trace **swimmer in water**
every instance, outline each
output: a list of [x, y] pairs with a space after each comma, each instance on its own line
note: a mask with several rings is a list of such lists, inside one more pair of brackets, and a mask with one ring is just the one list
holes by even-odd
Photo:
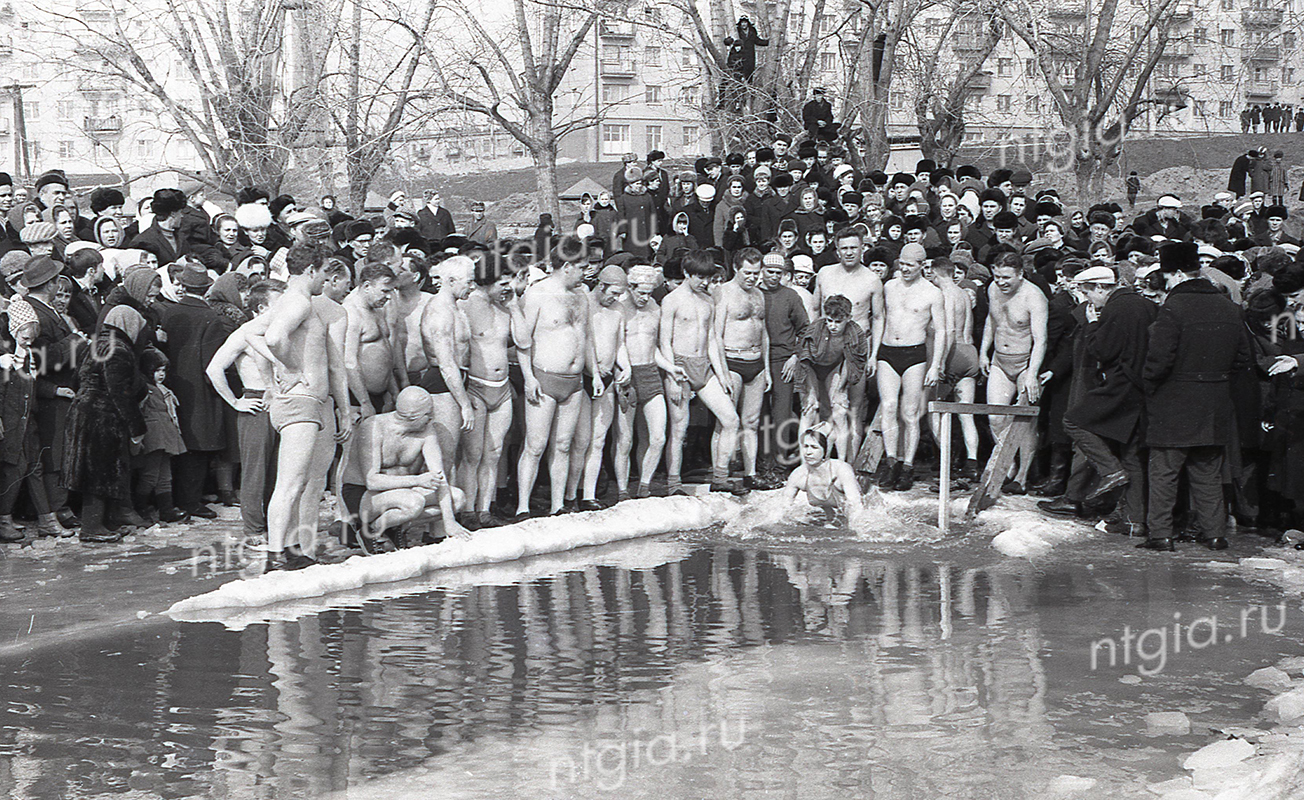
[[827, 434], [813, 427], [802, 435], [800, 449], [802, 462], [790, 476], [783, 490], [783, 498], [789, 506], [804, 492], [809, 504], [828, 513], [844, 512], [850, 520], [854, 520], [865, 511], [865, 503], [853, 469], [846, 461], [829, 458], [829, 444]]

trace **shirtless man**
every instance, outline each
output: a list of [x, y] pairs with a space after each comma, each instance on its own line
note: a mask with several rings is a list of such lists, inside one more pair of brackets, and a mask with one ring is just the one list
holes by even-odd
[[[283, 557], [282, 568], [297, 569], [316, 563], [303, 549], [316, 543], [302, 541], [302, 530], [315, 530], [316, 505], [321, 496], [309, 497], [313, 511], [311, 521], [301, 518], [309, 483], [316, 483], [319, 477], [313, 471], [320, 468], [322, 484], [334, 450], [333, 443], [322, 467], [320, 439], [323, 432], [336, 428], [335, 440], [343, 441], [351, 434], [352, 420], [348, 402], [348, 383], [343, 362], [343, 349], [329, 337], [328, 321], [322, 318], [314, 298], [319, 296], [327, 281], [323, 250], [313, 245], [295, 244], [287, 255], [287, 270], [290, 276], [286, 291], [268, 311], [270, 321], [265, 336], [266, 346], [274, 357], [276, 391], [269, 404], [270, 422], [281, 438], [277, 456], [277, 477], [268, 512], [269, 568], [278, 552]], [[330, 399], [335, 401], [335, 418], [330, 420]]]
[[863, 264], [864, 243], [862, 235], [857, 228], [847, 227], [837, 233], [834, 242], [840, 262], [821, 268], [817, 274], [814, 292], [815, 309], [823, 308], [824, 298], [840, 294], [852, 302], [852, 319], [870, 338], [870, 357], [865, 370], [866, 378], [847, 388], [851, 407], [852, 432], [850, 446], [852, 453], [859, 453], [866, 414], [866, 398], [867, 378], [875, 375], [876, 365], [873, 355], [882, 339], [884, 294], [882, 280]]
[[[942, 291], [922, 277], [927, 255], [922, 245], [912, 242], [903, 246], [898, 261], [898, 274], [883, 287], [885, 312], [881, 340], [871, 344], [870, 361], [877, 360], [876, 380], [880, 398], [880, 412], [885, 453], [875, 479], [879, 487], [905, 491], [913, 486], [913, 464], [920, 437], [920, 421], [924, 412], [925, 386], [933, 386], [939, 381], [942, 359], [946, 352], [946, 329]], [[931, 330], [932, 339], [931, 356], [927, 342]]]
[[[575, 442], [575, 448], [582, 448], [583, 498], [578, 505], [579, 510], [599, 510], [603, 507], [596, 499], [597, 484], [607, 436], [614, 418], [618, 388], [630, 382], [630, 364], [625, 342], [625, 315], [620, 301], [628, 289], [628, 279], [623, 269], [615, 264], [604, 267], [599, 273], [597, 287], [590, 295], [589, 308], [596, 369], [586, 368], [588, 374], [596, 373], [602, 391], [587, 404], [589, 410], [587, 427], [582, 414]], [[572, 467], [571, 480], [575, 479], [577, 470]], [[574, 487], [568, 486], [568, 493], [572, 498]]]
[[356, 372], [360, 376], [364, 393], [356, 399], [364, 419], [386, 409], [386, 396], [395, 397], [400, 389], [395, 372], [394, 340], [386, 308], [394, 292], [395, 276], [391, 268], [382, 264], [366, 263], [359, 273], [357, 287], [352, 290], [342, 303], [346, 313], [345, 364], [351, 375]]
[[615, 471], [619, 501], [630, 499], [629, 486], [630, 458], [633, 447], [637, 415], [642, 414], [647, 433], [639, 455], [639, 483], [635, 497], [651, 497], [650, 482], [665, 449], [667, 415], [662, 373], [674, 371], [673, 357], [661, 349], [659, 336], [661, 309], [652, 297], [658, 283], [658, 269], [642, 265], [631, 267], [628, 276], [630, 288], [628, 299], [624, 306], [625, 320], [625, 347], [631, 364], [630, 371], [631, 379], [618, 405]]
[[[268, 400], [274, 381], [272, 362], [255, 350], [252, 341], [255, 335], [263, 336], [270, 322], [266, 311], [275, 304], [285, 290], [285, 285], [278, 281], [262, 281], [250, 288], [247, 305], [254, 317], [231, 334], [216, 352], [206, 368], [206, 374], [218, 395], [237, 412], [238, 440], [241, 467], [240, 504], [244, 534], [247, 540], [263, 540], [267, 534], [267, 500], [266, 489], [270, 476], [269, 468], [275, 455], [275, 435], [267, 412]], [[236, 398], [227, 378], [227, 370], [234, 367], [243, 387], [242, 397]]]
[[481, 270], [476, 271], [477, 289], [461, 304], [468, 322], [470, 338], [470, 363], [465, 385], [471, 401], [474, 421], [470, 431], [464, 435], [461, 461], [458, 470], [459, 484], [466, 498], [468, 527], [481, 527], [491, 524], [490, 507], [496, 495], [498, 471], [506, 437], [513, 420], [513, 391], [509, 381], [509, 349], [511, 345], [511, 319], [520, 312], [514, 289], [515, 274], [504, 269], [500, 272]]
[[[572, 446], [581, 409], [584, 365], [595, 363], [587, 295], [583, 287], [584, 263], [568, 260], [561, 262], [549, 276], [529, 287], [522, 298], [522, 315], [512, 328], [525, 388], [525, 438], [517, 473], [518, 500], [514, 522], [529, 518], [529, 502], [542, 456], [551, 441], [549, 471], [551, 487], [550, 515], [561, 512], [568, 480]], [[600, 394], [600, 379], [593, 376], [594, 395]]]
[[429, 366], [421, 333], [421, 323], [427, 304], [434, 297], [433, 293], [421, 290], [428, 276], [419, 272], [405, 272], [396, 278], [397, 293], [391, 305], [393, 318], [399, 321], [395, 328], [402, 328], [403, 349], [400, 354], [404, 375], [400, 382], [405, 385], [416, 385], [420, 380], [422, 374]]
[[772, 487], [761, 485], [756, 476], [760, 415], [765, 395], [771, 388], [771, 375], [768, 367], [769, 339], [765, 319], [765, 298], [758, 286], [761, 273], [762, 254], [754, 248], [743, 248], [736, 253], [734, 260], [735, 276], [721, 287], [716, 300], [717, 305], [714, 323], [722, 342], [730, 383], [729, 394], [735, 402], [740, 419], [744, 474], [743, 485], [747, 489]]
[[669, 403], [670, 437], [667, 453], [668, 491], [672, 494], [685, 494], [681, 481], [683, 446], [688, 424], [688, 404], [694, 392], [716, 418], [718, 426], [713, 442], [713, 467], [711, 491], [727, 491], [741, 495], [748, 491], [745, 487], [728, 481], [729, 464], [737, 444], [739, 419], [732, 396], [719, 328], [714, 322], [715, 308], [709, 288], [718, 268], [709, 252], [698, 250], [689, 252], [681, 259], [685, 280], [665, 298], [661, 310], [660, 347], [675, 360], [664, 384]]
[[[406, 387], [397, 396], [394, 411], [366, 418], [359, 426], [354, 456], [344, 474], [344, 493], [359, 504], [363, 535], [375, 539], [386, 534], [400, 550], [407, 546], [407, 535], [402, 527], [414, 522], [439, 520], [445, 537], [469, 538], [470, 533], [455, 520], [455, 513], [463, 507], [464, 495], [447, 481], [433, 418], [434, 406], [430, 394], [419, 387]], [[423, 536], [423, 543], [435, 541], [434, 537]]]
[[464, 385], [464, 367], [470, 359], [470, 333], [466, 317], [457, 302], [469, 297], [474, 289], [475, 264], [469, 257], [454, 256], [439, 263], [440, 289], [425, 305], [420, 327], [425, 359], [428, 364], [417, 383], [432, 395], [434, 406], [434, 424], [439, 437], [440, 452], [446, 454], [446, 470], [451, 481], [457, 482], [453, 473], [460, 439], [474, 425], [474, 412]]
[[[1003, 254], [992, 267], [992, 284], [988, 287], [989, 311], [979, 357], [980, 370], [988, 376], [987, 402], [994, 404], [1037, 404], [1041, 393], [1040, 368], [1045, 354], [1047, 333], [1048, 301], [1040, 289], [1025, 279], [1020, 257], [1015, 254]], [[1022, 459], [1015, 480], [1005, 491], [1009, 493], [1022, 493], [1030, 463]], [[999, 436], [1012, 421], [1009, 416], [991, 416], [990, 421], [994, 436]]]
[[[955, 278], [957, 268], [948, 258], [933, 259], [931, 267], [934, 284], [942, 291], [948, 353], [943, 362], [943, 379], [954, 386], [955, 402], [973, 403], [975, 399], [977, 378], [980, 374], [977, 349], [972, 343], [973, 308], [977, 300], [973, 293], [957, 284]], [[977, 427], [972, 414], [960, 414], [959, 420], [966, 453], [966, 461], [958, 476], [962, 479], [971, 480], [978, 478], [977, 464], [979, 441]], [[940, 435], [938, 415], [934, 414], [929, 419], [935, 435]]]

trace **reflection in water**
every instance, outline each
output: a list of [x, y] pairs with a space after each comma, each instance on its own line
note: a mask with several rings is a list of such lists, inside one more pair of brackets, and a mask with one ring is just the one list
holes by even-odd
[[[1085, 618], [1145, 622], [1208, 591], [1197, 578], [1168, 566], [1101, 576], [1073, 566], [1048, 577], [1025, 565], [987, 569], [869, 558], [776, 555], [715, 545], [655, 568], [592, 567], [513, 585], [444, 590], [231, 631], [212, 624], [172, 626], [101, 642], [76, 642], [1, 664], [8, 679], [0, 712], [0, 797], [33, 798], [109, 795], [133, 789], [164, 797], [318, 797], [388, 775], [398, 780], [395, 798], [426, 790], [446, 797], [585, 796], [618, 787], [625, 795], [657, 797], [731, 796], [753, 790], [795, 797], [994, 796], [1021, 796], [1030, 763], [1072, 761], [1056, 741], [1056, 706], [1110, 693], [1118, 683], [1085, 671]], [[1059, 670], [1062, 685], [1052, 694], [1049, 669]], [[367, 793], [382, 798], [388, 784], [380, 780]]]

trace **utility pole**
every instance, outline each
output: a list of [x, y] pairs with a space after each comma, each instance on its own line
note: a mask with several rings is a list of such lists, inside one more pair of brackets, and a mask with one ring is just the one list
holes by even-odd
[[11, 93], [13, 103], [14, 131], [14, 172], [26, 182], [31, 182], [31, 169], [28, 148], [24, 109], [22, 94], [23, 90], [34, 88], [33, 84], [21, 84], [16, 83], [0, 86], [0, 90]]

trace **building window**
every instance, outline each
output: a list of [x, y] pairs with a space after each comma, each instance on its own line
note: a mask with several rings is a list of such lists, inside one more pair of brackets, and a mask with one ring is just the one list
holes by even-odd
[[150, 155], [151, 149], [149, 141], [144, 139], [138, 139], [136, 142], [136, 158], [145, 159]]
[[1282, 47], [1287, 50], [1291, 50], [1295, 49], [1296, 43], [1296, 34], [1293, 32], [1286, 32], [1282, 34]]
[[698, 101], [698, 87], [694, 86], [687, 86], [681, 88], [679, 92], [679, 102], [686, 105], [697, 105]]
[[660, 85], [649, 85], [645, 87], [645, 101], [649, 104], [660, 104], [662, 101], [662, 93]]
[[57, 103], [58, 118], [62, 121], [70, 121], [76, 119], [76, 109], [75, 102], [71, 100], [59, 100]]
[[59, 143], [59, 158], [62, 160], [70, 160], [75, 158], [75, 142], [68, 140], [61, 140]]
[[981, 108], [982, 94], [971, 93], [964, 99], [964, 106], [967, 111], [979, 111]]
[[35, 121], [39, 119], [39, 113], [40, 109], [38, 101], [24, 100], [23, 105], [24, 121]]
[[1196, 63], [1192, 65], [1193, 73], [1193, 77], [1204, 77], [1207, 73], [1207, 65], [1203, 63]]
[[683, 47], [681, 50], [681, 67], [692, 67], [694, 64], [694, 50], [690, 47]]
[[611, 83], [604, 83], [601, 87], [601, 101], [606, 104], [610, 104], [619, 103], [625, 100], [627, 96], [627, 88], [625, 84]]
[[1038, 95], [1027, 95], [1026, 100], [1026, 108], [1029, 113], [1035, 114], [1040, 113], [1040, 99]]
[[1009, 58], [1000, 58], [998, 61], [998, 67], [997, 74], [1001, 77], [1011, 77], [1013, 73], [1013, 59]]
[[935, 38], [940, 34], [940, 26], [941, 20], [935, 17], [933, 17], [926, 20], [926, 37]]
[[1292, 84], [1296, 83], [1296, 70], [1292, 67], [1284, 67], [1282, 73], [1282, 81], [1288, 84]]
[[696, 148], [699, 142], [699, 128], [696, 126], [684, 126], [682, 130], [682, 146], [685, 148]]
[[663, 127], [660, 125], [648, 125], [645, 131], [645, 151], [660, 150], [663, 146]]
[[1195, 100], [1194, 112], [1196, 116], [1203, 117], [1207, 116], [1207, 104], [1205, 100]]
[[647, 47], [645, 50], [645, 64], [650, 67], [661, 67], [662, 52], [660, 47]]
[[832, 72], [836, 70], [836, 54], [830, 51], [824, 51], [819, 54], [819, 70], [823, 72]]
[[1235, 43], [1235, 33], [1234, 29], [1220, 29], [1220, 44], [1225, 47], [1232, 47]]
[[1204, 27], [1196, 27], [1193, 32], [1193, 39], [1196, 44], [1205, 44], [1208, 40], [1208, 29]]
[[1001, 113], [1009, 113], [1011, 110], [1011, 95], [998, 95], [996, 99], [996, 110]]
[[1218, 116], [1221, 118], [1230, 118], [1233, 114], [1233, 101], [1219, 101], [1219, 107]]
[[603, 124], [602, 131], [603, 151], [605, 155], [622, 155], [632, 151], [630, 124]]
[[1223, 81], [1232, 81], [1235, 79], [1233, 66], [1229, 65], [1221, 65], [1220, 72], [1220, 79]]
[[1260, 82], [1267, 80], [1267, 73], [1264, 67], [1255, 67], [1253, 70], [1253, 81]]
[[1038, 73], [1037, 62], [1035, 58], [1026, 58], [1024, 64], [1025, 72], [1025, 76], [1030, 77], [1035, 77]]
[[1234, 10], [1234, 0], [1221, 0], [1220, 6], [1223, 11], [1230, 11]]

